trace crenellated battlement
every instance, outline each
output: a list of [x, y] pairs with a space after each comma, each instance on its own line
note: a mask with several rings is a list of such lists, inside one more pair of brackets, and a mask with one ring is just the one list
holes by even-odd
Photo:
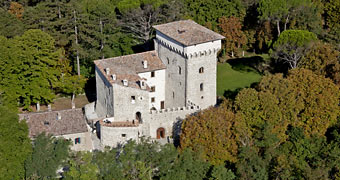
[[187, 102], [187, 106], [182, 107], [178, 107], [168, 108], [160, 110], [152, 110], [151, 109], [150, 114], [157, 114], [168, 113], [179, 112], [183, 112], [187, 111], [188, 113], [192, 113], [190, 112], [201, 110], [201, 107], [197, 105], [196, 105], [192, 102], [189, 100]]

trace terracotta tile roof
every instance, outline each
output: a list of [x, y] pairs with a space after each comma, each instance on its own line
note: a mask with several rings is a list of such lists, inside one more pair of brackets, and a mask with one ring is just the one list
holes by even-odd
[[[43, 132], [46, 132], [47, 134], [51, 134], [55, 136], [68, 134], [72, 134], [86, 132], [88, 131], [82, 109], [78, 108], [79, 109], [72, 109], [57, 111], [43, 112], [27, 113], [19, 114], [19, 119], [21, 120], [26, 119], [29, 129], [29, 136], [34, 137], [38, 135]], [[59, 112], [61, 119], [57, 119]]]
[[181, 21], [177, 21], [165, 24], [157, 25], [153, 26], [154, 28], [169, 37], [177, 41], [186, 46], [188, 46], [202, 43], [211, 41], [224, 39], [225, 37], [200, 25], [195, 22], [191, 20], [183, 20]]
[[138, 121], [131, 122], [129, 121], [116, 121], [108, 123], [103, 121], [104, 120], [101, 120], [99, 121], [101, 125], [109, 127], [138, 127], [139, 124]]
[[[94, 61], [95, 64], [109, 82], [118, 84], [123, 85], [123, 81], [124, 79], [128, 80], [128, 86], [131, 87], [140, 89], [139, 80], [143, 79], [137, 73], [149, 72], [159, 70], [167, 68], [162, 62], [157, 55], [156, 51], [150, 51], [146, 52], [129, 55], [117, 57]], [[147, 68], [144, 68], [143, 62], [147, 60]], [[112, 80], [111, 75], [116, 74], [116, 80]], [[106, 75], [106, 68], [110, 69], [109, 75]], [[148, 86], [146, 90], [151, 90]]]

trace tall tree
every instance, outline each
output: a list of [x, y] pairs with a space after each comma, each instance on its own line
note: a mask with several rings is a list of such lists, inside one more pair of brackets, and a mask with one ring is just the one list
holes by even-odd
[[97, 179], [98, 167], [94, 164], [92, 162], [92, 158], [93, 154], [90, 152], [85, 152], [83, 153], [79, 152], [71, 159], [69, 163], [70, 167], [69, 171], [65, 173], [65, 179], [68, 180], [93, 180]]
[[284, 63], [288, 64], [290, 69], [292, 69], [298, 67], [300, 61], [309, 49], [311, 46], [312, 42], [317, 40], [317, 38], [315, 34], [314, 33], [303, 30], [287, 30], [282, 33], [274, 44], [273, 43], [274, 53], [271, 55], [276, 59]]
[[32, 149], [31, 142], [28, 136], [28, 129], [27, 125], [24, 120], [19, 122], [18, 117], [16, 114], [6, 107], [1, 103], [0, 106], [0, 179], [23, 179], [25, 176], [25, 172], [24, 163], [26, 159], [30, 156]]
[[62, 138], [55, 138], [50, 135], [46, 135], [44, 132], [36, 137], [33, 143], [33, 150], [31, 158], [28, 159], [25, 164], [26, 173], [26, 177], [36, 177], [40, 179], [53, 178], [56, 176], [56, 171], [64, 165], [65, 161], [69, 154], [69, 146], [71, 143]]
[[232, 53], [232, 57], [234, 57], [234, 51], [242, 46], [246, 44], [246, 37], [243, 31], [242, 30], [242, 25], [239, 19], [239, 18], [231, 16], [231, 17], [228, 18], [224, 17], [219, 18], [219, 26], [221, 30], [222, 34], [222, 35], [226, 37], [224, 41], [225, 41], [225, 45], [226, 49]]
[[201, 112], [194, 116], [191, 116], [185, 119], [182, 126], [182, 131], [180, 139], [181, 148], [184, 149], [189, 148], [196, 152], [201, 153], [201, 157], [206, 160], [215, 165], [220, 165], [227, 161], [231, 162], [235, 162], [236, 160], [235, 156], [237, 152], [236, 135], [233, 129], [235, 123], [237, 122], [235, 114], [229, 109], [227, 101], [218, 108], [211, 108]]

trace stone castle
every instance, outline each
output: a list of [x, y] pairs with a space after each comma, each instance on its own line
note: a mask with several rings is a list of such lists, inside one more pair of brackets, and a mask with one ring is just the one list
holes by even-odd
[[216, 104], [216, 87], [217, 53], [221, 46], [221, 41], [224, 37], [198, 24], [191, 20], [183, 20], [154, 26], [156, 33], [156, 37], [154, 41], [155, 46], [155, 50], [141, 53], [118, 57], [98, 60], [95, 61], [95, 67], [97, 98], [94, 109], [97, 117], [97, 132], [99, 133], [101, 145], [114, 147], [131, 139], [138, 141], [140, 137], [145, 136], [154, 139], [171, 139], [174, 135], [174, 128], [177, 122], [183, 119], [188, 115]]

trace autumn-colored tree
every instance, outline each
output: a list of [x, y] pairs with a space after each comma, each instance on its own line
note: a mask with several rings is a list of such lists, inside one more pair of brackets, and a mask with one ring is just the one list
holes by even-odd
[[258, 92], [254, 89], [243, 89], [237, 96], [235, 100], [235, 105], [237, 112], [241, 117], [236, 124], [235, 128], [236, 126], [238, 136], [237, 136], [241, 146], [249, 146], [253, 145], [254, 141], [253, 137], [260, 127], [264, 126], [266, 124], [270, 124], [273, 129], [270, 129], [272, 134], [276, 134], [278, 138], [282, 141], [286, 140], [286, 136], [285, 132], [289, 123], [281, 111], [280, 103], [278, 99], [274, 95], [269, 92], [264, 92], [262, 91]]
[[200, 152], [203, 159], [207, 160], [211, 163], [216, 165], [225, 163], [225, 161], [234, 162], [236, 161], [237, 146], [236, 141], [236, 136], [234, 133], [233, 128], [236, 121], [236, 116], [228, 107], [228, 103], [223, 103], [220, 107], [216, 108], [213, 107], [203, 111], [199, 112], [197, 115], [191, 116], [185, 119], [182, 126], [182, 133], [180, 139], [181, 149], [189, 148], [196, 152]]
[[16, 2], [11, 2], [10, 6], [8, 10], [8, 12], [16, 16], [16, 18], [21, 19], [23, 15], [24, 11], [24, 7], [20, 4]]
[[243, 31], [242, 30], [242, 25], [239, 18], [231, 16], [231, 17], [228, 18], [224, 17], [219, 18], [219, 26], [221, 30], [221, 34], [226, 37], [225, 40], [225, 47], [227, 51], [231, 52], [233, 58], [234, 55], [234, 52], [236, 49], [241, 47], [241, 46], [246, 44], [246, 37]]
[[257, 28], [256, 37], [256, 45], [258, 49], [258, 50], [262, 51], [266, 51], [270, 48], [273, 38], [272, 34], [271, 25], [269, 21], [266, 21], [262, 23], [262, 25]]
[[312, 71], [304, 69], [296, 69], [289, 71], [286, 79], [281, 74], [275, 75], [266, 76], [260, 83], [258, 88], [262, 91], [269, 92], [275, 96], [279, 101], [280, 110], [284, 113], [284, 117], [288, 119], [291, 125], [297, 127], [303, 128], [305, 133], [308, 137], [313, 134], [322, 135], [326, 132], [327, 128], [336, 123], [339, 112], [339, 101], [340, 95], [339, 88], [329, 79], [319, 75], [314, 74]]
[[335, 47], [330, 44], [324, 43], [319, 41], [319, 42], [314, 43], [312, 48], [310, 50], [306, 55], [301, 61], [299, 66], [306, 69], [310, 69], [311, 70], [317, 74], [325, 76], [331, 78], [336, 84], [340, 84], [340, 71], [339, 66], [340, 68], [339, 61], [340, 55], [339, 51], [334, 48]]

